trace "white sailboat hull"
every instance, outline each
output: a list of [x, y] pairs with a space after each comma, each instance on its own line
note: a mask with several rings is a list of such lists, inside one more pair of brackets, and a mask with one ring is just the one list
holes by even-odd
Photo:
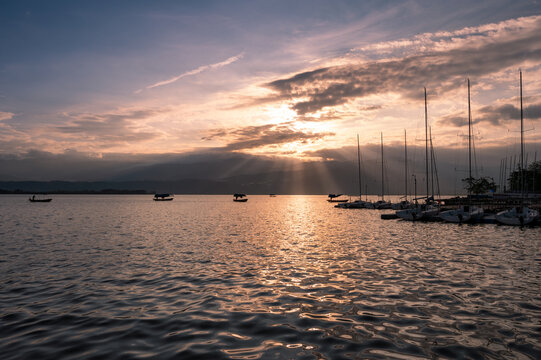
[[415, 208], [407, 209], [397, 211], [396, 214], [398, 217], [404, 220], [411, 221], [415, 221], [420, 220], [422, 219], [424, 215], [422, 210], [418, 207]]
[[462, 207], [454, 210], [445, 211], [439, 214], [441, 219], [447, 222], [456, 223], [460, 223], [480, 220], [483, 216], [484, 212], [482, 208], [475, 207], [466, 207]]
[[500, 212], [496, 216], [496, 220], [500, 223], [505, 225], [520, 226], [529, 224], [533, 222], [539, 215], [538, 211], [527, 207], [523, 207], [522, 209], [518, 208], [514, 208]]
[[411, 221], [416, 221], [432, 217], [437, 216], [439, 212], [439, 208], [435, 206], [429, 205], [418, 206], [413, 208], [401, 210], [396, 212], [396, 215], [400, 218], [404, 220]]

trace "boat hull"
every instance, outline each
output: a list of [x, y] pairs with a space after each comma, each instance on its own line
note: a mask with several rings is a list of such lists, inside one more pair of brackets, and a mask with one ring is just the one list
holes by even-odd
[[51, 199], [29, 199], [30, 202], [50, 202], [53, 200]]
[[428, 220], [437, 216], [439, 212], [439, 208], [431, 205], [424, 205], [408, 209], [397, 211], [396, 214], [398, 217], [404, 220], [411, 221]]
[[334, 206], [338, 208], [357, 209], [362, 209], [366, 208], [366, 203], [363, 201], [353, 201], [355, 202], [351, 202], [341, 203]]
[[234, 202], [246, 202], [249, 200], [247, 199], [233, 199]]
[[412, 208], [410, 209], [400, 210], [396, 212], [396, 215], [400, 218], [404, 220], [411, 221], [416, 221], [421, 220], [425, 216], [424, 215], [423, 211], [419, 208]]
[[533, 222], [538, 216], [538, 211], [525, 207], [521, 210], [517, 211], [517, 209], [515, 208], [508, 210], [503, 211], [496, 214], [496, 220], [500, 223], [506, 225], [516, 226], [520, 226], [527, 225]]
[[480, 220], [483, 216], [484, 212], [481, 208], [474, 207], [470, 209], [461, 208], [459, 209], [445, 211], [439, 214], [439, 217], [444, 221], [454, 223], [462, 223], [476, 221]]

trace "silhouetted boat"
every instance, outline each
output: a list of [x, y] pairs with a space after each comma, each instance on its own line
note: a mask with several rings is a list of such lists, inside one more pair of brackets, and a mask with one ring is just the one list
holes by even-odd
[[246, 202], [249, 200], [246, 198], [246, 194], [237, 193], [233, 195], [234, 197], [233, 201], [236, 202]]
[[343, 194], [330, 194], [329, 193], [327, 202], [339, 203], [343, 203], [348, 202], [348, 199], [340, 198]]
[[36, 198], [36, 197], [34, 194], [32, 197], [28, 199], [31, 202], [51, 202], [52, 200], [52, 198]]
[[174, 196], [170, 194], [166, 193], [162, 193], [164, 194], [155, 194], [153, 200], [156, 201], [172, 201], [174, 198]]

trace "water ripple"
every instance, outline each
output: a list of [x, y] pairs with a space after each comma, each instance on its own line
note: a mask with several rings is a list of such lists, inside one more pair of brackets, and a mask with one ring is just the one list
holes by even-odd
[[303, 359], [395, 358], [400, 359], [441, 358], [541, 359], [540, 228], [516, 229], [488, 226], [453, 226], [444, 223], [417, 224], [380, 220], [378, 211], [338, 211], [318, 196], [253, 197], [240, 207], [227, 197], [179, 196], [169, 204], [157, 204], [145, 196], [59, 196], [46, 207], [35, 207], [20, 196], [3, 196], [0, 247], [0, 349], [3, 359], [36, 358], [42, 359], [219, 358], [240, 359], [294, 358]]

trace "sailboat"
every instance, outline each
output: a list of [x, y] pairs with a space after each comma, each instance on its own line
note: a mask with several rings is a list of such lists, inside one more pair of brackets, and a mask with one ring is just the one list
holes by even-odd
[[[426, 88], [424, 88], [425, 112], [425, 155], [426, 189], [426, 200], [425, 204], [418, 204], [411, 208], [397, 211], [396, 214], [398, 217], [404, 220], [413, 221], [419, 220], [430, 217], [436, 216], [439, 212], [439, 207], [433, 205], [433, 199], [429, 195], [429, 170], [428, 161], [429, 157], [428, 152], [428, 128], [427, 105], [427, 97]], [[416, 202], [418, 198], [415, 197]]]
[[377, 209], [391, 209], [392, 204], [388, 201], [385, 201], [384, 196], [384, 179], [384, 172], [383, 141], [383, 137], [381, 132], [381, 176], [382, 196], [381, 200], [378, 201], [374, 203], [374, 208]]
[[469, 162], [468, 193], [468, 205], [461, 205], [460, 208], [446, 211], [440, 213], [440, 218], [447, 222], [460, 223], [480, 220], [483, 216], [484, 212], [482, 208], [471, 205], [471, 194], [472, 174], [471, 147], [472, 143], [471, 126], [472, 121], [471, 118], [470, 89], [470, 82], [468, 77], [467, 83], [468, 85], [468, 156]]
[[520, 70], [520, 103], [521, 137], [520, 171], [521, 179], [521, 197], [520, 206], [500, 212], [496, 214], [496, 220], [501, 223], [507, 225], [523, 226], [532, 223], [539, 215], [538, 211], [530, 208], [524, 205], [524, 139], [523, 116], [522, 84], [522, 73]]
[[405, 184], [403, 200], [398, 203], [393, 204], [392, 207], [393, 210], [401, 210], [411, 208], [413, 204], [409, 201], [408, 200], [408, 179], [407, 156], [407, 144], [406, 129], [404, 129], [404, 157], [405, 161], [404, 162], [405, 166], [404, 173], [404, 186]]
[[360, 153], [360, 147], [359, 136], [357, 133], [357, 141], [358, 169], [358, 173], [359, 195], [359, 200], [337, 204], [335, 207], [340, 208], [366, 208], [366, 206], [367, 202], [363, 201], [362, 198], [362, 191], [361, 174]]

